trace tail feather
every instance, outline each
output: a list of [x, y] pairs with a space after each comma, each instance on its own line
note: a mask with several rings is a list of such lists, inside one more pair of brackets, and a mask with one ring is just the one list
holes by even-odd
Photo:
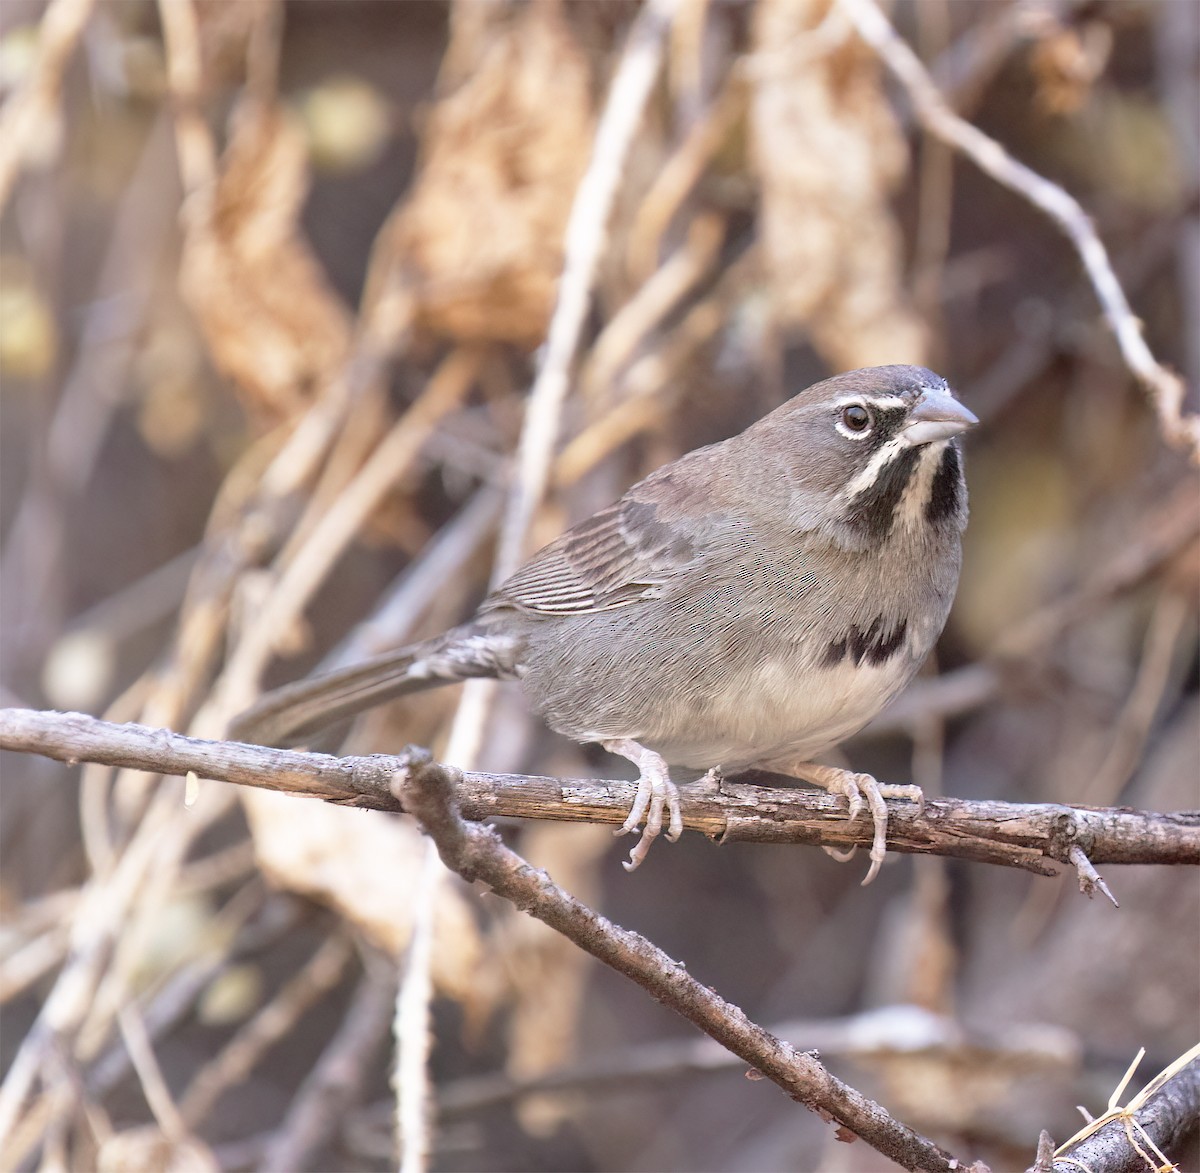
[[455, 682], [471, 677], [497, 675], [494, 665], [455, 653], [454, 638], [459, 632], [451, 632], [434, 639], [380, 655], [347, 668], [292, 683], [263, 695], [255, 704], [232, 720], [228, 735], [236, 740], [281, 747], [295, 744], [320, 729], [403, 694]]

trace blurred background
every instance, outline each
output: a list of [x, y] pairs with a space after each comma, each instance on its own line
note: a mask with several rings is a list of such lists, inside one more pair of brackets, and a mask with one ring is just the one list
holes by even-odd
[[[484, 594], [528, 391], [554, 303], [565, 225], [623, 44], [640, 10], [632, 0], [389, 2], [346, 0], [7, 0], [0, 10], [0, 505], [3, 704], [73, 709], [211, 736], [260, 689], [439, 630], [465, 616]], [[953, 796], [1174, 809], [1199, 807], [1198, 482], [1122, 364], [1075, 254], [1048, 219], [923, 133], [872, 53], [818, 0], [680, 1], [664, 40], [662, 70], [625, 163], [532, 550], [683, 450], [730, 435], [826, 373], [884, 362], [925, 362], [947, 377], [983, 422], [967, 441], [972, 512], [959, 597], [937, 657], [896, 709], [843, 748], [854, 767]], [[397, 966], [410, 938], [424, 841], [407, 821], [206, 782], [186, 798], [182, 781], [5, 755], [0, 839], [0, 1067], [21, 1095], [6, 1169], [390, 1169], [395, 1161], [387, 1062]], [[1081, 897], [1074, 880], [894, 854], [874, 885], [812, 848], [713, 843], [689, 833], [627, 877], [608, 829], [547, 823], [503, 828], [513, 846], [610, 919], [646, 934], [699, 978], [959, 1156], [1024, 1169], [1043, 1127], [1061, 1141], [1081, 1124], [1076, 1103], [1098, 1113], [1140, 1046], [1148, 1051], [1134, 1088], [1192, 1045], [1200, 1031], [1200, 887], [1193, 869], [1106, 868], [1121, 910]], [[742, 1070], [696, 1050], [693, 1029], [546, 930], [454, 880], [438, 898], [432, 1074], [439, 1116], [432, 1169], [871, 1170], [893, 1167]], [[905, 0], [890, 15], [960, 113], [1080, 200], [1095, 222], [1155, 355], [1200, 386], [1200, 6], [1180, 0]], [[482, 747], [482, 769], [615, 777], [626, 765], [547, 733], [503, 690]], [[458, 690], [440, 690], [368, 715], [340, 742], [349, 753], [444, 745]]]

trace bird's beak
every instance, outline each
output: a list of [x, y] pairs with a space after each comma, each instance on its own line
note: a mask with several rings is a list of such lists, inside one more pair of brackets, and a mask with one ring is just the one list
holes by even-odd
[[977, 417], [949, 393], [943, 390], [927, 389], [912, 412], [901, 433], [907, 445], [918, 446], [949, 439], [979, 422]]

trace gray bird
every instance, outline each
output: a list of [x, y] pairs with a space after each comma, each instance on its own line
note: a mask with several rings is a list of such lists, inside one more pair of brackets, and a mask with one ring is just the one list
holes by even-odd
[[549, 727], [580, 742], [595, 742], [635, 763], [640, 773], [636, 800], [619, 834], [645, 827], [625, 867], [636, 868], [667, 821], [671, 841], [683, 831], [678, 794], [669, 766], [728, 773], [754, 766], [790, 775], [848, 797], [851, 819], [867, 804], [875, 824], [868, 883], [885, 857], [888, 796], [922, 801], [918, 787], [880, 785], [871, 776], [812, 763], [812, 759], [860, 729], [910, 681], [943, 630], [958, 580], [968, 497], [955, 437], [978, 421], [941, 378], [920, 366], [886, 366], [844, 373], [806, 389], [735, 437], [686, 454], [649, 475], [613, 504], [559, 536], [489, 596], [470, 621], [432, 639], [269, 693], [233, 723], [232, 736], [272, 744], [292, 743], [319, 727], [403, 693], [481, 676], [518, 681]]

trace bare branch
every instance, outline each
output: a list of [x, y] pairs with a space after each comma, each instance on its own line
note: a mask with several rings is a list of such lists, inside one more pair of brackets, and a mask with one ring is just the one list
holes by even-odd
[[556, 307], [549, 327], [544, 356], [529, 397], [519, 455], [520, 477], [504, 523], [495, 568], [497, 578], [507, 577], [520, 564], [529, 527], [548, 480], [561, 408], [569, 387], [569, 377], [591, 301], [591, 290], [606, 237], [609, 218], [633, 139], [660, 68], [663, 42], [679, 0], [650, 0], [633, 23], [600, 122], [588, 168], [579, 185], [566, 230], [564, 265]]
[[394, 1000], [395, 981], [391, 968], [383, 963], [370, 967], [355, 993], [342, 1024], [297, 1093], [282, 1124], [254, 1164], [269, 1173], [309, 1168], [322, 1147], [341, 1125], [341, 1117], [363, 1083], [369, 1059], [384, 1040]]
[[[822, 1058], [852, 1059], [861, 1064], [880, 1064], [888, 1059], [918, 1054], [939, 1063], [981, 1065], [990, 1061], [1027, 1074], [1077, 1069], [1082, 1043], [1069, 1031], [1044, 1023], [965, 1024], [911, 1004], [893, 1004], [842, 1018], [786, 1020], [769, 1024], [770, 1033], [803, 1050], [819, 1053]], [[738, 1067], [740, 1059], [708, 1037], [687, 1037], [627, 1045], [610, 1051], [587, 1052], [565, 1067], [525, 1075], [504, 1071], [452, 1080], [438, 1090], [438, 1113], [443, 1120], [459, 1117], [533, 1094], [628, 1094], [635, 1085], [655, 1085]]]
[[5, 206], [21, 166], [34, 154], [45, 149], [46, 142], [57, 143], [61, 133], [58, 128], [62, 78], [93, 9], [95, 0], [52, 0], [41, 17], [36, 60], [23, 84], [8, 98], [0, 112], [0, 210]]
[[245, 1079], [264, 1054], [292, 1031], [303, 1014], [338, 984], [353, 954], [347, 935], [335, 935], [326, 939], [297, 973], [282, 987], [196, 1075], [180, 1102], [179, 1108], [186, 1123], [194, 1127], [205, 1118], [225, 1092]]
[[436, 897], [444, 872], [435, 853], [427, 848], [416, 889], [411, 896], [414, 907], [412, 934], [407, 951], [403, 974], [395, 1000], [392, 1031], [396, 1044], [392, 1067], [392, 1080], [395, 1097], [396, 1150], [400, 1155], [400, 1173], [424, 1173], [433, 1144], [435, 1121], [431, 1111], [432, 1095], [429, 1062], [433, 1044], [432, 1006], [434, 997], [433, 963]]
[[[0, 709], [0, 748], [39, 754], [70, 763], [85, 761], [175, 775], [193, 771], [201, 777], [314, 797], [343, 805], [397, 812], [405, 809], [390, 790], [393, 774], [429, 760], [426, 752], [412, 746], [403, 754], [342, 757], [191, 738], [165, 730], [104, 722], [83, 714]], [[893, 851], [932, 854], [1009, 866], [1047, 875], [1056, 874], [1051, 859], [1076, 866], [1071, 850], [1077, 847], [1092, 864], [1123, 863], [1200, 864], [1200, 810], [1166, 814], [1128, 809], [939, 798], [927, 801], [923, 815], [909, 804], [896, 804], [890, 812], [888, 846]], [[719, 787], [682, 787], [683, 824], [722, 842], [740, 840], [847, 847], [871, 843], [870, 820], [848, 821], [844, 799], [811, 789], [765, 787], [725, 781]], [[463, 772], [457, 787], [463, 815], [478, 820], [497, 816], [620, 824], [626, 816], [636, 788], [634, 782]]]
[[958, 150], [999, 183], [1022, 196], [1056, 223], [1072, 243], [1092, 284], [1125, 363], [1151, 399], [1163, 436], [1169, 443], [1186, 451], [1194, 462], [1200, 463], [1200, 416], [1183, 414], [1185, 387], [1182, 379], [1155, 359], [1111, 265], [1109, 256], [1086, 212], [1068, 192], [1014, 158], [1000, 144], [953, 111], [914, 52], [898, 34], [872, 0], [839, 0], [839, 5], [864, 40], [872, 46], [906, 90], [921, 126], [932, 136]]
[[749, 1020], [744, 1013], [688, 974], [683, 966], [639, 935], [612, 924], [556, 886], [547, 875], [504, 846], [494, 829], [464, 822], [454, 804], [455, 772], [425, 761], [395, 777], [402, 804], [411, 808], [435, 841], [444, 864], [469, 881], [479, 880], [652, 994], [784, 1090], [791, 1097], [826, 1119], [835, 1120], [905, 1169], [948, 1170], [963, 1166], [939, 1147], [889, 1116], [882, 1107], [835, 1078], [810, 1053], [798, 1052]]
[[[491, 577], [493, 586], [509, 576], [521, 562], [530, 527], [547, 486], [572, 367], [587, 318], [593, 286], [615, 200], [635, 134], [659, 71], [665, 38], [679, 0], [648, 0], [630, 28], [596, 133], [588, 165], [575, 193], [565, 233], [563, 270], [539, 368], [527, 400], [514, 481], [504, 515]], [[433, 906], [438, 888], [437, 861], [425, 867], [418, 921], [425, 933], [415, 934], [397, 1008], [397, 1051], [394, 1075], [403, 1173], [420, 1173], [426, 1168], [431, 1126], [428, 1116], [428, 1062], [432, 985], [429, 970], [434, 919]], [[475, 680], [462, 693], [446, 752], [451, 760], [464, 765], [474, 764], [484, 737], [495, 691], [490, 682]]]

